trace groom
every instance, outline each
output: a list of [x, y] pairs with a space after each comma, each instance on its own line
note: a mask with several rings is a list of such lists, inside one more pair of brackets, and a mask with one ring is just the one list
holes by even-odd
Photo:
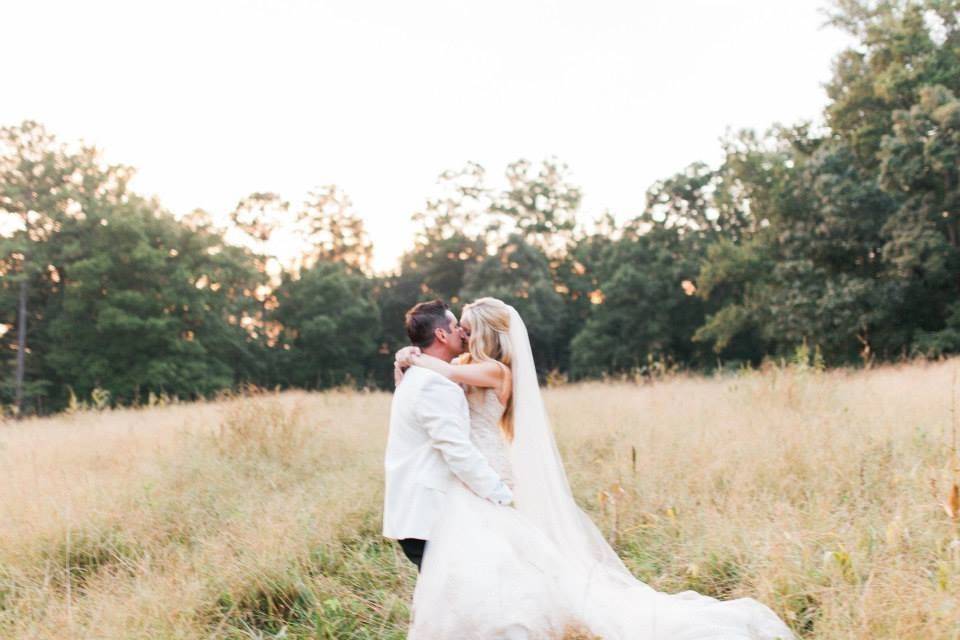
[[[385, 498], [382, 536], [398, 540], [402, 550], [419, 571], [426, 544], [448, 487], [458, 479], [480, 496], [500, 505], [510, 505], [513, 494], [470, 440], [469, 410], [463, 390], [454, 382], [426, 368], [413, 366], [409, 368], [398, 385], [393, 397], [385, 459]], [[410, 341], [424, 353], [448, 362], [465, 351], [464, 336], [454, 315], [441, 300], [418, 303], [406, 313], [405, 326]]]

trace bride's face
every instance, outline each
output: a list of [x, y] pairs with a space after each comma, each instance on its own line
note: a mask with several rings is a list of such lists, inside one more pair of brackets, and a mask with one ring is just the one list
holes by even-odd
[[463, 313], [459, 325], [462, 338], [464, 343], [465, 349], [469, 343], [471, 335], [472, 330], [467, 319]]

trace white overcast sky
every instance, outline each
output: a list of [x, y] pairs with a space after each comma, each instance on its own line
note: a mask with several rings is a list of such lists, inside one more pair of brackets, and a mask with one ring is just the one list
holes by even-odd
[[553, 154], [566, 162], [585, 193], [583, 216], [594, 217], [607, 208], [623, 219], [639, 213], [647, 186], [698, 159], [714, 163], [721, 157], [719, 140], [728, 129], [820, 119], [833, 57], [851, 42], [844, 34], [823, 25], [822, 0], [512, 1], [405, 0], [324, 2], [317, 0], [163, 0], [0, 0], [4, 55], [0, 126], [36, 118], [64, 140], [82, 139], [103, 149], [107, 160], [132, 165], [139, 171], [133, 188], [157, 196], [178, 216], [198, 207], [220, 216], [251, 191], [276, 191], [296, 203], [313, 186], [336, 183], [351, 196], [374, 241], [376, 267], [389, 270], [412, 241], [411, 213], [422, 207], [442, 170], [476, 160], [497, 177], [509, 161], [522, 157], [536, 161]]

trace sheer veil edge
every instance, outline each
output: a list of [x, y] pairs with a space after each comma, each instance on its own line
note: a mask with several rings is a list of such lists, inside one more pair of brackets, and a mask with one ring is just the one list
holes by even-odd
[[596, 526], [574, 500], [542, 398], [527, 330], [518, 312], [511, 305], [509, 337], [514, 352], [512, 361], [515, 434], [510, 454], [515, 486], [515, 503], [517, 510], [553, 540], [570, 562], [578, 563], [587, 575], [599, 569], [606, 569], [625, 578], [633, 577]]

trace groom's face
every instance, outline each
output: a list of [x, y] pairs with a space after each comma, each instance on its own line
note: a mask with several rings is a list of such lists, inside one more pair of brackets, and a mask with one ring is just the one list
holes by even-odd
[[443, 331], [443, 335], [449, 350], [453, 356], [461, 355], [465, 350], [463, 335], [458, 322], [455, 316], [451, 311], [447, 310], [446, 315], [448, 325], [445, 331]]

